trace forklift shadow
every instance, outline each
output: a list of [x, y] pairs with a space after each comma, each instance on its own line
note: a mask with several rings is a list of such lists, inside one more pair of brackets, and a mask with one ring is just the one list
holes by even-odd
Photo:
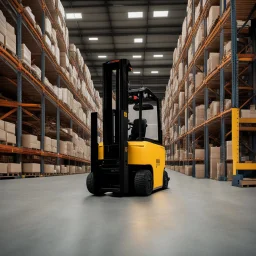
[[[94, 199], [101, 198], [105, 198], [103, 197], [108, 198], [148, 198], [151, 196], [147, 197], [141, 196], [137, 196], [136, 194], [124, 195], [123, 196], [116, 193], [115, 193], [109, 192], [111, 193], [107, 193], [99, 196], [91, 195], [90, 195], [85, 198], [84, 197], [84, 202], [93, 201]], [[153, 195], [158, 192], [163, 191], [163, 192], [166, 191], [170, 190], [170, 188], [165, 189], [159, 188], [161, 189], [158, 189], [154, 191], [153, 191], [151, 195]]]

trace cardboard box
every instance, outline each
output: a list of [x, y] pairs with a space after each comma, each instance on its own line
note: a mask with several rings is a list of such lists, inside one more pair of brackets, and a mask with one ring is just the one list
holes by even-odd
[[217, 165], [220, 161], [220, 159], [218, 158], [210, 158], [210, 177], [211, 179], [215, 179], [216, 181], [217, 177]]
[[65, 141], [60, 141], [60, 154], [68, 155], [67, 154], [67, 142]]
[[23, 163], [23, 173], [40, 173], [40, 164], [34, 163]]
[[196, 164], [195, 167], [195, 177], [198, 178], [205, 178], [205, 165], [203, 164]]
[[44, 151], [52, 152], [52, 148], [51, 144], [45, 144], [44, 147]]
[[21, 163], [8, 163], [7, 170], [8, 173], [21, 173]]
[[44, 164], [44, 173], [56, 173], [55, 166], [53, 165], [48, 164]]
[[45, 136], [44, 139], [44, 144], [47, 145], [51, 145], [52, 144], [51, 139], [50, 137]]
[[34, 143], [36, 146], [38, 139], [37, 141], [37, 136], [32, 135], [28, 134], [23, 134], [22, 137], [22, 146], [25, 147], [31, 148], [31, 147]]
[[1, 120], [0, 121], [0, 128], [1, 130], [5, 130], [5, 121]]
[[21, 58], [27, 65], [31, 66], [31, 53], [29, 49], [27, 48], [25, 44], [22, 44], [21, 47]]
[[7, 172], [8, 163], [0, 163], [0, 173], [2, 174], [6, 174]]
[[14, 134], [10, 133], [7, 132], [6, 135], [6, 141], [7, 143], [16, 144], [16, 136]]
[[205, 150], [203, 149], [195, 149], [195, 158], [198, 159], [204, 159], [205, 155], [204, 154]]
[[220, 158], [220, 147], [210, 147], [210, 158]]
[[5, 45], [7, 49], [8, 49], [15, 54], [16, 54], [16, 42], [14, 42], [11, 38], [6, 35], [5, 38]]
[[185, 168], [185, 175], [190, 176], [192, 176], [192, 166], [190, 166], [186, 165]]
[[[0, 31], [0, 41], [3, 45], [5, 42], [5, 37]], [[1, 24], [0, 26], [1, 28]], [[0, 30], [1, 30], [1, 29], [0, 28]]]
[[185, 167], [184, 166], [180, 166], [179, 171], [180, 169], [180, 173], [185, 174]]
[[59, 165], [55, 165], [54, 170], [55, 168], [56, 173], [60, 173], [60, 171], [61, 167]]
[[1, 129], [0, 130], [0, 141], [2, 141], [6, 142], [7, 138], [6, 131], [5, 131]]
[[76, 166], [69, 166], [69, 172], [70, 174], [74, 174], [76, 171]]
[[227, 160], [232, 160], [233, 159], [232, 150], [232, 141], [226, 141], [226, 156]]
[[56, 147], [57, 149], [57, 140], [53, 139], [51, 139], [51, 143], [52, 147]]
[[251, 118], [251, 111], [247, 109], [241, 109], [241, 118]]
[[[218, 163], [217, 166], [217, 178], [219, 181], [220, 177], [224, 177], [225, 176], [224, 165], [223, 163]], [[233, 177], [233, 164], [231, 163], [227, 163], [227, 179], [228, 181], [232, 181]]]
[[209, 35], [213, 26], [215, 22], [219, 16], [220, 12], [220, 7], [218, 6], [211, 6], [207, 20], [207, 35]]
[[207, 74], [211, 73], [219, 64], [219, 60], [220, 56], [219, 53], [210, 53], [209, 55], [209, 59], [207, 61]]
[[198, 88], [202, 83], [204, 78], [204, 74], [202, 72], [198, 72], [196, 75], [195, 80], [195, 87]]
[[15, 129], [16, 125], [12, 123], [5, 121], [4, 124], [4, 130], [9, 133], [15, 134]]
[[60, 172], [61, 173], [68, 173], [69, 171], [69, 167], [67, 166], [61, 165]]

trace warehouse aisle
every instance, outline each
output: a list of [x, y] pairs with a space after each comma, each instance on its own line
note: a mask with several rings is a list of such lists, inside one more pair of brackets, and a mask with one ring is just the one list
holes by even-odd
[[158, 192], [147, 198], [116, 198], [109, 195], [99, 198], [92, 196], [86, 191], [85, 184], [86, 175], [79, 175], [58, 177], [0, 181], [0, 241], [1, 255], [38, 256], [52, 255], [57, 256], [99, 256], [103, 255], [116, 256], [134, 256], [207, 255], [251, 255], [255, 254], [256, 224], [255, 220], [256, 204], [256, 188], [243, 189], [232, 187], [227, 183], [217, 182], [210, 180], [199, 180], [174, 172], [170, 171], [171, 183], [171, 189]]

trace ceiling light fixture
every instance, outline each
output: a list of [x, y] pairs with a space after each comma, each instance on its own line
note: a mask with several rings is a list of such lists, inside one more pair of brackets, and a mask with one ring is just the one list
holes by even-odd
[[143, 12], [128, 12], [128, 18], [143, 18]]
[[162, 58], [164, 56], [161, 54], [157, 55], [153, 55], [154, 58]]
[[96, 37], [92, 37], [88, 39], [91, 41], [97, 41], [99, 39]]
[[100, 56], [97, 57], [99, 58], [106, 58], [108, 56], [104, 55], [100, 55]]
[[66, 15], [66, 19], [82, 19], [82, 13], [67, 13]]
[[143, 56], [139, 55], [133, 55], [133, 58], [141, 58]]
[[168, 17], [168, 12], [170, 11], [154, 11], [153, 13], [153, 17]]
[[142, 43], [143, 42], [143, 38], [134, 38], [134, 43]]
[[160, 72], [158, 71], [151, 71], [152, 74], [158, 74]]
[[133, 74], [140, 74], [142, 72], [138, 71], [133, 71]]

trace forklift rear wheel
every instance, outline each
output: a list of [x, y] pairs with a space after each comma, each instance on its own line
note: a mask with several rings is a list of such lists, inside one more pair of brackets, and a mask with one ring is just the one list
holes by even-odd
[[169, 179], [168, 174], [165, 170], [164, 172], [163, 175], [163, 189], [167, 189], [168, 187], [168, 185], [170, 178]]
[[97, 195], [95, 196], [100, 196], [104, 194], [100, 189], [96, 189], [94, 185], [94, 176], [92, 172], [87, 176], [87, 178], [86, 183], [88, 191], [92, 194]]
[[134, 186], [136, 194], [140, 196], [148, 196], [152, 194], [153, 188], [153, 180], [152, 173], [148, 170], [141, 170], [136, 173], [134, 181]]

